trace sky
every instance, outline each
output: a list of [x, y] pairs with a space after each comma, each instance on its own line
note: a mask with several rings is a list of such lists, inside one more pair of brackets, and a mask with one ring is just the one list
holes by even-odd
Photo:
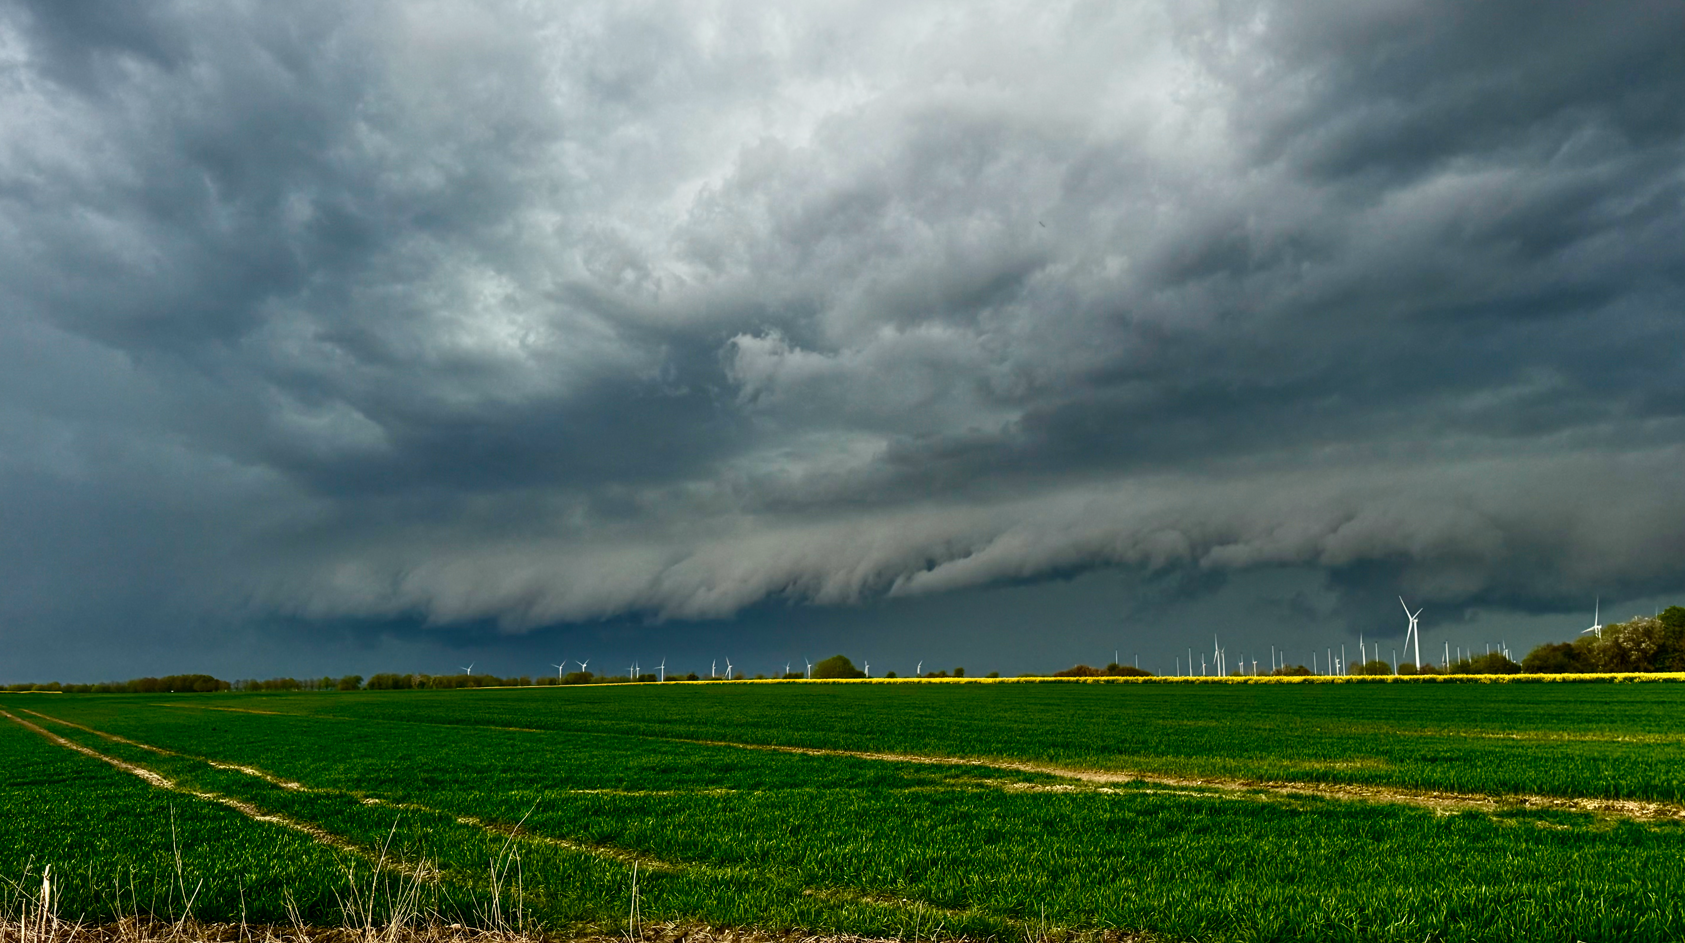
[[768, 673], [839, 652], [885, 670], [1043, 671], [1118, 658], [1164, 672], [1222, 642], [1232, 662], [1402, 642], [1401, 596], [1422, 611], [1423, 649], [1529, 646], [1685, 600], [1685, 60], [1678, 2], [933, 2], [223, 3], [0, 0], [0, 681], [97, 680], [200, 670], [231, 678], [393, 672], [543, 674], [559, 662]]

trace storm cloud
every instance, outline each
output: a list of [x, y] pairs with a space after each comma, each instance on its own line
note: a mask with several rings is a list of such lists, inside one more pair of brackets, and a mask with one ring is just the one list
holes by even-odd
[[120, 635], [139, 645], [171, 626], [393, 620], [525, 631], [604, 620], [726, 620], [768, 603], [831, 608], [1052, 580], [1087, 571], [1316, 570], [1350, 606], [1405, 591], [1447, 613], [1474, 605], [1546, 612], [1685, 588], [1685, 48], [1679, 4], [1439, 3], [830, 4], [795, 10], [748, 4], [297, 3], [274, 7], [0, 0], [0, 575], [0, 615], [17, 633], [81, 644]]

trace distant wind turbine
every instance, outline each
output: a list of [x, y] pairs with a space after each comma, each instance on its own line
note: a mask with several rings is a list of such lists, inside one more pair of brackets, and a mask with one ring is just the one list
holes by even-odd
[[558, 678], [564, 677], [566, 660], [564, 662], [560, 664], [556, 664], [552, 663], [552, 667], [556, 667], [558, 670]]
[[1418, 618], [1422, 610], [1420, 606], [1415, 613], [1411, 613], [1401, 596], [1398, 598], [1407, 615], [1409, 622], [1407, 631], [1406, 644], [1407, 648], [1414, 643], [1414, 663], [1419, 672], [1421, 666], [1419, 648], [1419, 639]]
[[585, 672], [586, 668], [589, 662], [583, 659], [580, 663], [580, 669], [582, 673]]
[[664, 657], [658, 668], [660, 675], [659, 681], [664, 682], [665, 676], [665, 659]]
[[726, 680], [731, 680], [732, 678], [733, 667], [728, 657], [727, 660], [727, 667]]
[[1592, 626], [1582, 631], [1580, 634], [1592, 634], [1600, 639], [1603, 626], [1600, 622], [1600, 597], [1598, 597], [1595, 604], [1594, 611], [1594, 618]]
[[464, 670], [466, 675], [472, 675], [472, 669], [475, 664], [471, 662], [469, 666], [464, 667], [460, 666]]
[[810, 680], [812, 679], [812, 665], [811, 661], [804, 658], [804, 662], [806, 666], [806, 678]]
[[863, 672], [866, 678], [870, 678], [870, 665], [869, 661], [864, 661], [864, 667]]

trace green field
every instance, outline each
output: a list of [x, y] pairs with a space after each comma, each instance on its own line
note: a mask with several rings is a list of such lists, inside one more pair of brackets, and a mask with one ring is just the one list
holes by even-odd
[[0, 710], [103, 756], [168, 779], [158, 786], [7, 719], [0, 726], [0, 870], [21, 886], [51, 862], [66, 915], [98, 921], [134, 911], [217, 920], [286, 921], [288, 900], [305, 920], [327, 926], [360, 919], [346, 912], [347, 873], [367, 875], [386, 847], [389, 884], [422, 866], [428, 908], [470, 924], [520, 919], [549, 933], [625, 932], [635, 867], [644, 921], [901, 937], [1030, 938], [1115, 931], [1169, 940], [1677, 940], [1685, 933], [1685, 684], [1452, 685], [814, 684], [794, 682], [272, 695], [0, 696]]

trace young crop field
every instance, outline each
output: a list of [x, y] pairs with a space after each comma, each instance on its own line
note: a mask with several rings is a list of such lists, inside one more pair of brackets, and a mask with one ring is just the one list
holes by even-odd
[[289, 695], [0, 696], [0, 871], [25, 893], [51, 863], [62, 915], [98, 922], [137, 912], [224, 921], [354, 923], [378, 866], [381, 907], [409, 886], [436, 912], [473, 925], [520, 923], [548, 934], [626, 933], [633, 908], [649, 923], [906, 938], [1038, 939], [1069, 934], [1171, 940], [1672, 940], [1685, 934], [1685, 684], [1293, 685], [818, 683], [671, 684]]

